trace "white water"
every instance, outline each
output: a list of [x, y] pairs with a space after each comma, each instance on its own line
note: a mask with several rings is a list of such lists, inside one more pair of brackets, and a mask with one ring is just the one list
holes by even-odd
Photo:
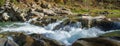
[[[60, 23], [61, 23], [61, 21], [59, 22], [53, 23], [47, 26], [46, 25], [46, 28], [42, 27], [37, 26], [29, 24], [30, 23], [14, 23], [10, 25], [6, 25], [6, 27], [2, 27], [1, 29], [2, 31], [1, 32], [7, 31], [16, 32], [21, 32], [32, 33], [45, 34], [46, 36], [47, 37], [57, 40], [67, 45], [70, 45], [75, 41], [80, 38], [87, 38], [92, 37], [96, 37], [101, 34], [106, 33], [102, 31], [101, 31], [98, 29], [94, 27], [89, 29], [84, 29], [72, 27], [70, 27], [70, 31], [69, 32], [64, 30], [60, 30], [52, 31], [53, 28]], [[50, 30], [46, 29], [47, 28], [49, 28], [49, 29]]]
[[44, 27], [45, 29], [49, 30], [53, 30], [55, 27], [56, 26], [63, 22], [64, 21], [58, 21], [58, 22], [50, 24], [49, 25]]

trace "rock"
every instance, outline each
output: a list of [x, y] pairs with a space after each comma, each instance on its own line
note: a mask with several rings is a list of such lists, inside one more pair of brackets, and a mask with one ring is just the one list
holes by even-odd
[[3, 13], [3, 15], [2, 16], [5, 21], [7, 21], [8, 20], [10, 16], [9, 17], [7, 13]]
[[100, 37], [102, 38], [98, 37], [96, 38], [83, 38], [76, 41], [71, 45], [74, 46], [120, 46], [120, 42], [111, 40], [107, 38], [104, 38]]
[[12, 40], [7, 40], [6, 44], [3, 46], [20, 46]]
[[1, 33], [7, 37], [10, 36], [12, 37], [8, 39], [1, 39], [0, 37], [0, 46], [5, 46], [3, 45], [10, 46], [63, 46], [63, 43], [61, 43], [53, 39], [48, 38], [41, 34], [33, 34], [27, 35], [23, 33], [13, 32], [8, 32], [4, 33]]
[[[47, 26], [49, 24], [57, 21], [57, 19], [53, 19], [53, 18], [42, 18], [42, 19], [36, 19], [35, 21], [32, 21], [31, 23], [38, 26], [42, 26], [42, 27]], [[37, 21], [36, 21], [37, 20]]]
[[13, 41], [6, 38], [0, 38], [0, 46], [20, 46], [17, 44]]
[[25, 19], [26, 15], [25, 13], [21, 13], [20, 16], [22, 17], [23, 21], [26, 21], [26, 17]]
[[69, 20], [71, 19], [67, 19], [65, 20], [58, 25], [55, 26], [53, 30], [57, 30], [62, 29], [60, 30], [70, 31], [70, 27], [73, 27], [80, 28], [80, 25], [76, 25], [80, 22], [77, 23], [76, 21]]
[[69, 10], [65, 9], [57, 9], [56, 8], [55, 13], [63, 15], [71, 15], [73, 13]]
[[49, 9], [43, 9], [43, 13], [47, 14], [49, 16], [55, 16], [57, 14], [53, 13], [55, 12]]
[[98, 21], [93, 24], [99, 28], [104, 31], [115, 30], [120, 29], [120, 27], [119, 22], [115, 22], [105, 20], [99, 21]]
[[109, 38], [112, 39], [120, 41], [120, 37], [118, 36], [113, 36]]
[[37, 40], [40, 40], [44, 42], [45, 45], [46, 43], [46, 46], [63, 46], [63, 43], [61, 43], [53, 39], [48, 38], [43, 35], [37, 34], [31, 34], [31, 36]]
[[38, 2], [40, 0], [35, 0], [33, 1]]
[[45, 13], [41, 13], [33, 11], [34, 12], [30, 12], [34, 15], [31, 16], [34, 17], [34, 16], [42, 19], [45, 15], [43, 14]]
[[21, 33], [17, 33], [19, 34], [14, 34], [13, 39], [19, 46], [23, 46], [26, 42], [26, 35], [25, 35]]
[[4, 46], [6, 41], [8, 40], [4, 38], [0, 38], [0, 46]]
[[118, 31], [115, 31], [107, 33], [100, 35], [102, 37], [114, 37], [112, 38], [116, 37], [117, 38], [118, 37], [119, 39], [120, 33], [119, 29]]

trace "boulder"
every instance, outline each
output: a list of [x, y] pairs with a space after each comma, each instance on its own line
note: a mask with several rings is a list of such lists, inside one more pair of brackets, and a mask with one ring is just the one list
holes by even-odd
[[4, 46], [6, 41], [8, 40], [5, 38], [0, 38], [0, 46]]
[[56, 15], [57, 14], [66, 15], [71, 15], [73, 13], [68, 9], [63, 8], [59, 8], [55, 10]]
[[9, 17], [7, 13], [3, 13], [3, 15], [2, 16], [5, 21], [7, 21], [8, 20], [10, 16]]
[[120, 42], [111, 40], [111, 39], [100, 37], [96, 37], [98, 38], [85, 38], [79, 39], [72, 44], [72, 46], [120, 46]]
[[119, 26], [120, 23], [119, 22], [115, 22], [104, 20], [100, 21], [96, 21], [95, 23], [92, 23], [97, 27], [104, 31], [115, 30], [120, 29], [120, 24]]
[[64, 44], [57, 41], [53, 39], [48, 38], [41, 34], [31, 34], [31, 36], [37, 40], [39, 40], [43, 42], [45, 44], [47, 45], [45, 46], [64, 46]]
[[47, 9], [43, 9], [43, 13], [44, 13], [49, 16], [55, 16], [56, 15], [53, 10]]
[[0, 38], [0, 46], [20, 46], [17, 44], [12, 40], [10, 40], [6, 38]]
[[7, 37], [10, 36], [10, 38], [8, 39], [1, 39], [0, 37], [0, 46], [5, 46], [3, 45], [10, 46], [63, 46], [63, 44], [53, 39], [45, 37], [44, 35], [40, 34], [33, 34], [27, 35], [23, 33], [13, 32], [7, 32], [7, 35], [6, 33], [2, 33], [3, 35]]
[[[36, 20], [31, 22], [31, 24], [33, 24], [38, 26], [41, 26], [44, 27], [44, 26], [47, 26], [49, 24], [57, 21], [57, 19], [53, 19], [53, 18], [42, 18], [42, 19], [36, 19]], [[37, 21], [36, 21], [37, 20]]]

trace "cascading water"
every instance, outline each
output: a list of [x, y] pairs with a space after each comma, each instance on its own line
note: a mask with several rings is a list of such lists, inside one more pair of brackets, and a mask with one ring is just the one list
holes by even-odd
[[[47, 37], [57, 40], [65, 44], [66, 45], [70, 45], [75, 41], [80, 38], [84, 38], [95, 37], [99, 36], [99, 35], [107, 32], [102, 31], [97, 28], [93, 27], [94, 28], [85, 29], [79, 28], [81, 27], [77, 27], [71, 26], [73, 27], [67, 26], [65, 27], [69, 27], [69, 30], [71, 31], [61, 30], [61, 29], [53, 31], [52, 29], [57, 25], [58, 25], [63, 21], [60, 21], [55, 23], [49, 24], [49, 25], [45, 27], [41, 27], [29, 24], [30, 23], [13, 23], [10, 25], [5, 25], [5, 27], [1, 27], [1, 32], [9, 31], [12, 32], [19, 32], [32, 33], [43, 34]], [[76, 26], [81, 24], [79, 23], [77, 23]]]
[[64, 21], [58, 21], [58, 22], [50, 24], [47, 26], [45, 26], [45, 29], [49, 30], [53, 30], [53, 28], [57, 25], [58, 25]]

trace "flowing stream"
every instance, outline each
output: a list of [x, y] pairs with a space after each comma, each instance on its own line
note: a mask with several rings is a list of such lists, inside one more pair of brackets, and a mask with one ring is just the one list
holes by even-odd
[[[83, 29], [79, 27], [72, 26], [68, 26], [70, 25], [64, 27], [65, 29], [53, 30], [51, 29], [56, 28], [54, 27], [58, 25], [63, 21], [57, 21], [57, 22], [49, 24], [48, 26], [42, 27], [33, 25], [25, 22], [26, 23], [21, 23], [19, 22], [15, 23], [5, 24], [4, 26], [0, 26], [0, 30], [2, 30], [0, 32], [10, 31], [11, 32], [24, 32], [30, 34], [32, 33], [43, 34], [47, 37], [57, 40], [65, 44], [66, 45], [70, 45], [75, 41], [80, 38], [85, 38], [96, 37], [107, 32], [102, 31], [99, 29], [95, 27], [93, 27], [88, 29], [84, 29], [83, 27]], [[81, 27], [80, 23], [81, 22], [75, 24], [76, 26], [80, 25]], [[68, 31], [66, 31], [67, 28], [68, 29], [70, 30]]]

